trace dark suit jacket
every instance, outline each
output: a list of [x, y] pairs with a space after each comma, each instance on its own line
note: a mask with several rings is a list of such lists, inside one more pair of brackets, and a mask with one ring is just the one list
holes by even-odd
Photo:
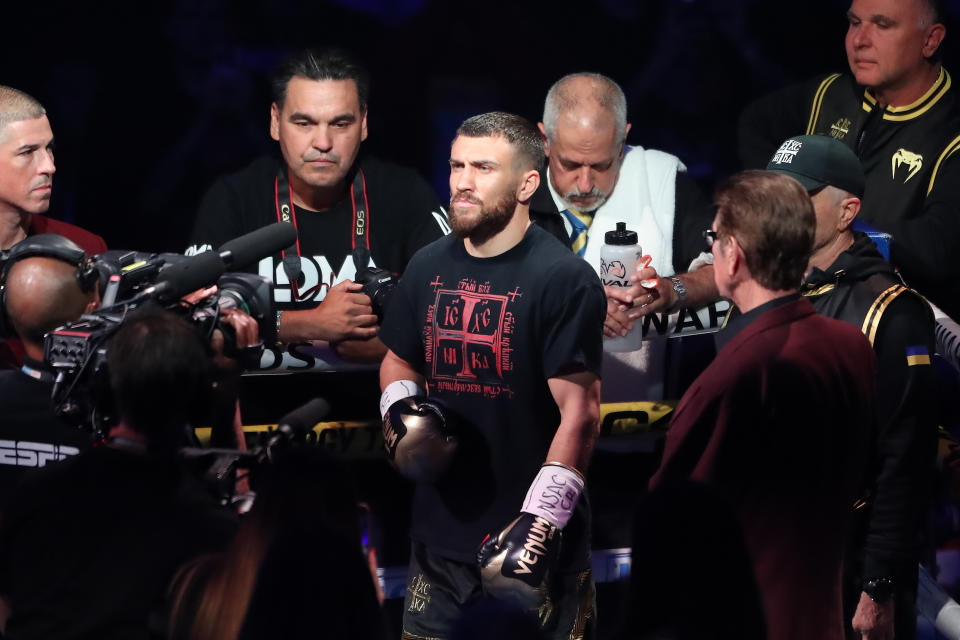
[[[852, 325], [817, 315], [809, 301], [800, 298], [761, 314], [732, 338], [686, 392], [674, 413], [661, 466], [651, 481], [651, 486], [686, 477], [715, 486], [730, 499], [738, 512], [760, 590], [770, 639], [843, 638], [840, 580], [845, 533], [852, 513], [851, 507], [862, 486], [866, 452], [874, 432], [875, 357], [868, 341]], [[718, 588], [723, 588], [722, 576], [714, 576]]]

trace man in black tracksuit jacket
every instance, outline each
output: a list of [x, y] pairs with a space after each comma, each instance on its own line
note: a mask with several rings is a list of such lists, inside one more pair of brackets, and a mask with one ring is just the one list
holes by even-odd
[[859, 502], [846, 560], [844, 601], [848, 632], [880, 632], [879, 638], [896, 627], [896, 639], [914, 637], [918, 550], [917, 535], [924, 504], [931, 490], [937, 435], [934, 370], [929, 361], [934, 352], [934, 323], [931, 309], [923, 298], [905, 286], [894, 269], [884, 260], [868, 236], [850, 229], [859, 207], [864, 181], [863, 170], [854, 154], [844, 145], [828, 136], [798, 136], [785, 140], [766, 168], [793, 176], [810, 191], [818, 220], [813, 253], [801, 290], [821, 314], [856, 324], [873, 345], [878, 361], [877, 401], [879, 430], [864, 500]]
[[891, 0], [853, 0], [848, 14], [849, 26], [845, 45], [851, 73], [821, 76], [763, 97], [743, 110], [739, 131], [741, 160], [746, 168], [761, 168], [783, 139], [799, 132], [832, 136], [851, 148], [861, 160], [866, 176], [860, 219], [892, 235], [891, 260], [909, 284], [954, 319], [960, 318], [960, 263], [955, 259], [960, 249], [960, 128], [960, 97], [949, 73], [941, 65], [937, 50], [945, 32], [932, 3]]

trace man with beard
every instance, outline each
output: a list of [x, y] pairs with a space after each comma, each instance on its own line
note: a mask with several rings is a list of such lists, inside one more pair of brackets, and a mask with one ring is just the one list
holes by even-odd
[[[381, 367], [382, 405], [387, 435], [400, 433], [399, 425], [426, 417], [442, 436], [454, 436], [460, 441], [450, 466], [433, 481], [418, 482], [413, 504], [412, 549], [403, 626], [405, 638], [445, 637], [462, 607], [485, 595], [512, 600], [536, 615], [548, 638], [580, 638], [593, 630], [593, 590], [589, 560], [589, 508], [583, 480], [598, 430], [602, 328], [606, 305], [601, 285], [591, 268], [529, 219], [530, 200], [539, 185], [543, 143], [533, 125], [516, 115], [496, 112], [471, 117], [459, 127], [450, 155], [451, 224], [455, 234], [432, 243], [414, 256], [393, 298], [380, 335], [389, 349]], [[393, 441], [392, 452], [406, 448], [412, 429]]]
[[[270, 136], [279, 143], [281, 158], [261, 157], [239, 172], [216, 182], [204, 196], [192, 234], [188, 254], [219, 247], [226, 241], [278, 220], [295, 225], [299, 240], [283, 253], [260, 260], [259, 273], [275, 281], [274, 302], [278, 327], [278, 341], [284, 345], [282, 365], [304, 366], [295, 356], [307, 348], [302, 343], [318, 341], [315, 366], [338, 369], [348, 362], [379, 362], [386, 350], [377, 337], [377, 320], [369, 299], [354, 278], [365, 267], [378, 267], [399, 275], [416, 250], [443, 235], [447, 229], [446, 217], [430, 187], [414, 171], [359, 154], [367, 133], [367, 110], [370, 85], [368, 72], [350, 55], [337, 49], [299, 51], [279, 66], [273, 77]], [[265, 366], [276, 365], [277, 354], [267, 351]]]
[[[624, 92], [613, 80], [596, 73], [574, 73], [559, 79], [547, 93], [540, 130], [548, 160], [546, 176], [530, 203], [531, 218], [566, 243], [595, 270], [600, 266], [600, 251], [605, 234], [621, 222], [638, 234], [643, 252], [650, 255], [650, 271], [643, 274], [645, 287], [637, 279], [631, 288], [605, 287], [609, 303], [604, 333], [609, 337], [624, 335], [642, 315], [669, 310], [674, 313], [701, 297], [702, 290], [714, 291], [712, 270], [699, 268], [709, 262], [709, 254], [703, 253], [701, 233], [711, 222], [711, 208], [677, 156], [625, 143], [630, 129]], [[604, 402], [662, 398], [665, 350], [662, 342], [647, 341], [635, 352], [604, 354]], [[658, 279], [657, 273], [682, 275]]]

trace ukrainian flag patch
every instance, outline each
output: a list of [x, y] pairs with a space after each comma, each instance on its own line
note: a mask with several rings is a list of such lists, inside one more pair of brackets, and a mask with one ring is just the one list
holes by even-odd
[[906, 357], [908, 366], [925, 365], [930, 365], [931, 363], [930, 356], [927, 348], [923, 346], [912, 346], [906, 348]]

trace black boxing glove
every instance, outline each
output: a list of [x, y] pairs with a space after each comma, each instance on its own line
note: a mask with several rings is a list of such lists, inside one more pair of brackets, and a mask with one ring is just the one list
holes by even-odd
[[563, 528], [569, 520], [584, 486], [584, 479], [578, 471], [560, 463], [552, 462], [544, 465], [529, 489], [520, 515], [498, 534], [486, 536], [478, 554], [483, 592], [488, 596], [513, 600], [526, 609], [536, 611], [542, 622], [549, 613], [550, 605], [548, 579], [559, 552]]
[[395, 381], [386, 388], [381, 398], [384, 446], [389, 460], [402, 475], [416, 482], [433, 482], [449, 467], [458, 445], [458, 440], [442, 405], [422, 395], [422, 390], [412, 381]]

